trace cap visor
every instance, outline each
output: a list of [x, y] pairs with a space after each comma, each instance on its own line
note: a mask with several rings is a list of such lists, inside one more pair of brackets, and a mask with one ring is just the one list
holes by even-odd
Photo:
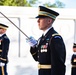
[[49, 16], [39, 15], [35, 18], [44, 18]]

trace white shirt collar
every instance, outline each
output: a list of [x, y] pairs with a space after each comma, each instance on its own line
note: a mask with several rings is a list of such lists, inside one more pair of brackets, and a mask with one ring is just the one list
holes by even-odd
[[52, 27], [53, 26], [50, 27], [46, 30], [43, 32], [44, 37], [45, 35]]
[[0, 37], [4, 35], [5, 33], [4, 34], [0, 34]]

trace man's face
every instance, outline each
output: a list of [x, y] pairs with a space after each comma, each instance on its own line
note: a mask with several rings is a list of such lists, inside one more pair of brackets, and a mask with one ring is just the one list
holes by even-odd
[[38, 22], [37, 20], [39, 28], [39, 29], [44, 31], [48, 28], [49, 28], [52, 22], [52, 19], [47, 17], [45, 18], [38, 18]]
[[76, 48], [73, 48], [73, 52], [76, 52]]
[[0, 28], [0, 34], [2, 34], [6, 32], [6, 29], [4, 29]]

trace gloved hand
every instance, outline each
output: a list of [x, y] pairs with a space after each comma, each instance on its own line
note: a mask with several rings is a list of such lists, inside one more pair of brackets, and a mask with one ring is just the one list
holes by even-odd
[[0, 62], [0, 66], [5, 66], [5, 63]]
[[37, 44], [37, 42], [31, 35], [31, 37], [26, 39], [26, 42], [29, 43], [30, 46], [33, 47]]

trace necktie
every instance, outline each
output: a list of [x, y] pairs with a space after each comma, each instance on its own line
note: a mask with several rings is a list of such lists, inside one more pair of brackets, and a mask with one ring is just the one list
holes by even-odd
[[40, 41], [40, 43], [43, 41], [45, 36], [43, 35], [42, 34]]

